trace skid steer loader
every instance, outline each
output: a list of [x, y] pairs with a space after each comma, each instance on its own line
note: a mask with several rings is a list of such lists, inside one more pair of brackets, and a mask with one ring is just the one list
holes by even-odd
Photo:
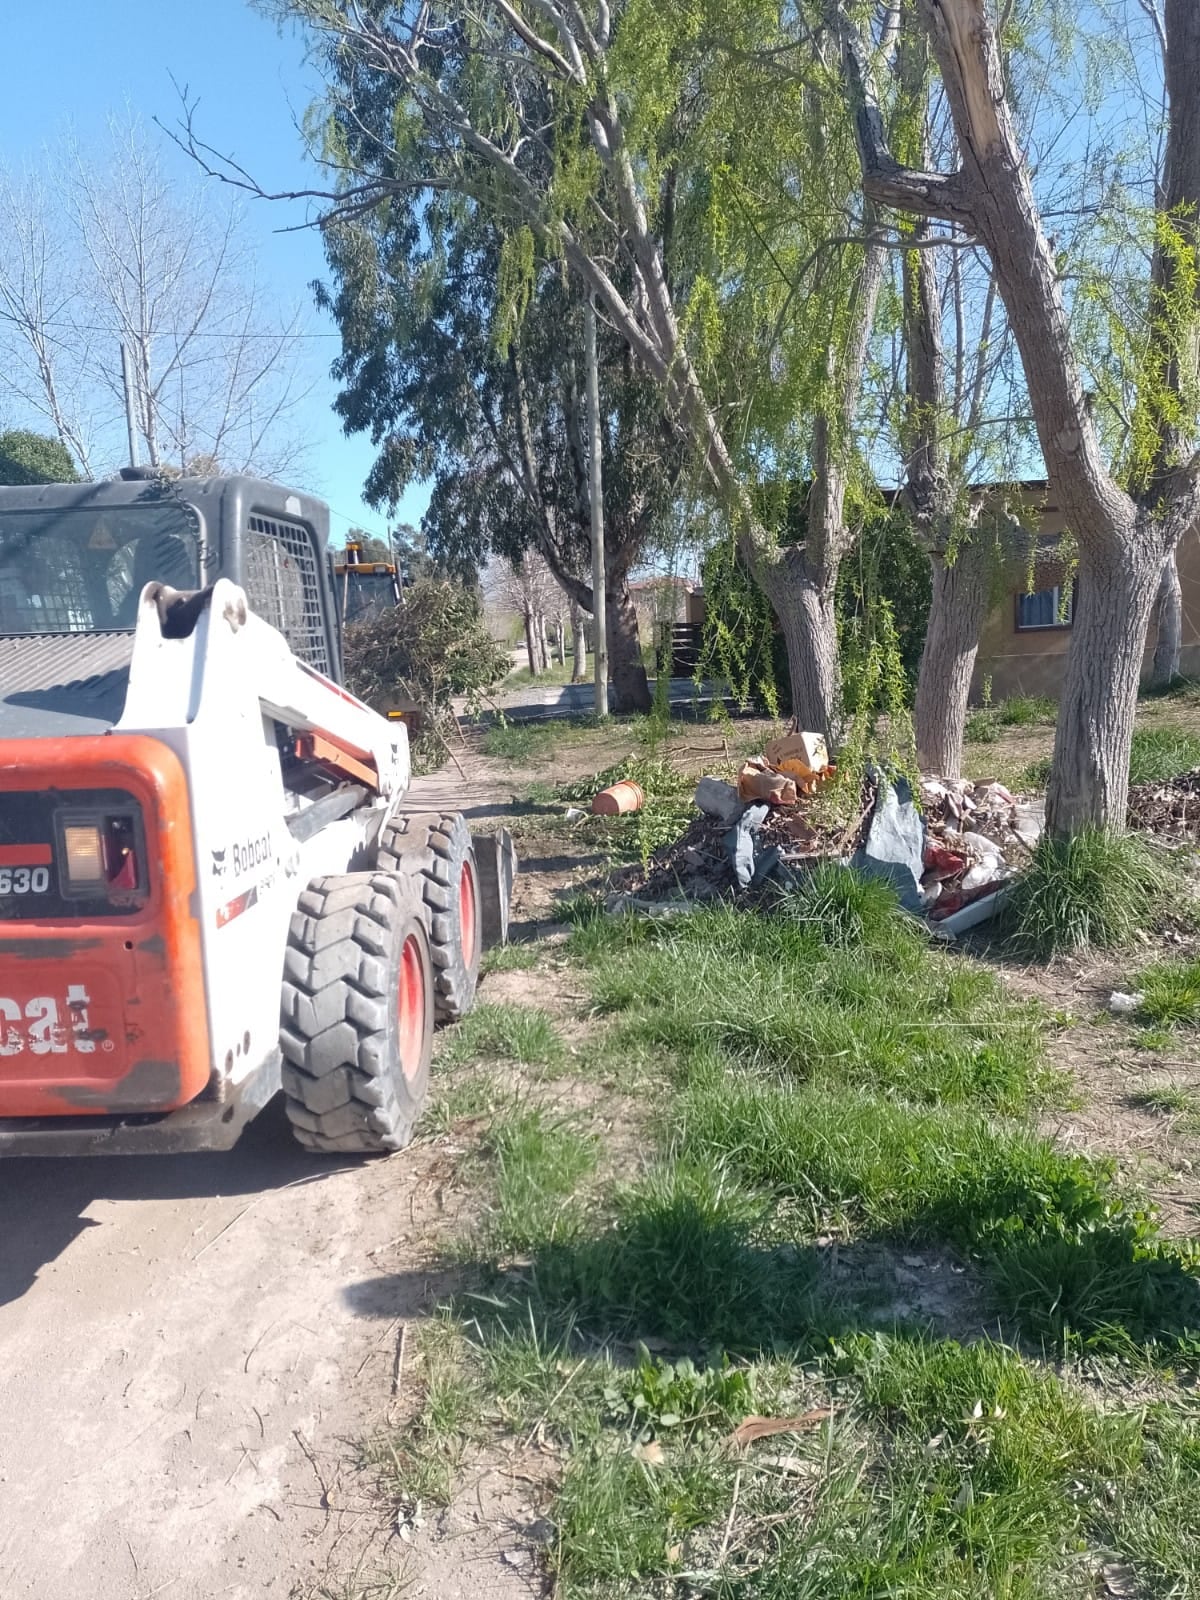
[[231, 1147], [247, 1120], [281, 1090], [296, 1138], [314, 1151], [389, 1152], [409, 1140], [426, 1091], [434, 1020], [457, 1020], [472, 1006], [484, 936], [503, 937], [515, 860], [505, 834], [473, 839], [462, 816], [402, 812], [411, 776], [407, 732], [341, 687], [339, 620], [326, 553], [329, 511], [315, 499], [248, 478], [166, 480], [129, 468], [116, 483], [0, 488], [0, 1154], [167, 1152]]

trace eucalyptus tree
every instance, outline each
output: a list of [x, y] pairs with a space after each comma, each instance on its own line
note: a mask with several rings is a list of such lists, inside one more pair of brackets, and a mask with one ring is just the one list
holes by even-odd
[[[529, 548], [538, 552], [573, 606], [592, 612], [590, 513], [583, 397], [582, 318], [578, 291], [559, 265], [539, 259], [532, 235], [520, 228], [506, 235], [469, 199], [412, 191], [355, 218], [332, 222], [324, 232], [334, 287], [319, 294], [342, 330], [343, 351], [333, 370], [343, 386], [335, 404], [348, 430], [369, 431], [379, 449], [365, 487], [372, 502], [394, 504], [415, 479], [433, 482], [425, 531], [431, 553], [460, 573], [477, 572], [494, 552], [517, 564]], [[602, 452], [608, 534], [605, 571], [610, 665], [617, 702], [623, 710], [647, 710], [651, 703], [629, 578], [669, 514], [683, 458], [655, 385], [634, 369], [626, 343], [605, 326], [600, 340]]]

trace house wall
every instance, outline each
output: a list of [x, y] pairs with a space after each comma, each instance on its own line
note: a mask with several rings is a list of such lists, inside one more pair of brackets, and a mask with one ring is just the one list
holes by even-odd
[[[992, 702], [1018, 695], [1043, 695], [1057, 698], [1061, 690], [1072, 630], [1068, 627], [1017, 632], [1016, 623], [1016, 589], [995, 606], [982, 629], [971, 693], [972, 704], [981, 703], [985, 678], [989, 677]], [[1180, 672], [1187, 676], [1200, 676], [1200, 533], [1192, 532], [1180, 544], [1177, 557], [1182, 592], [1183, 614]], [[1043, 535], [1062, 532], [1061, 514], [1047, 509], [1042, 520]], [[1156, 640], [1156, 627], [1150, 622], [1142, 675], [1149, 676]], [[1043, 566], [1039, 568], [1038, 588], [1052, 588], [1058, 577]]]

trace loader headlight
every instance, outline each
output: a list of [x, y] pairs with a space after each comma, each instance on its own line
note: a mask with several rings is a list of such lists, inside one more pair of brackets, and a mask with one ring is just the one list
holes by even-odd
[[139, 815], [134, 807], [127, 812], [107, 811], [101, 814], [65, 813], [60, 816], [62, 859], [64, 866], [62, 892], [68, 897], [93, 898], [102, 895], [117, 897], [135, 892], [144, 887], [144, 853]]

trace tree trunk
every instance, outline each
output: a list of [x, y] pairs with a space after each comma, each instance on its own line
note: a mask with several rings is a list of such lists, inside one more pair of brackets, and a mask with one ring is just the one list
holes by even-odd
[[527, 609], [524, 615], [524, 627], [530, 675], [535, 679], [539, 674], [539, 653], [537, 647], [535, 628], [535, 620], [531, 609]]
[[565, 665], [565, 630], [562, 616], [558, 615], [555, 620], [555, 635], [554, 646], [557, 663], [560, 667]]
[[784, 559], [770, 568], [760, 567], [759, 581], [779, 620], [787, 651], [793, 717], [800, 729], [821, 734], [836, 745], [840, 706], [840, 670], [834, 604], [834, 580], [822, 584], [808, 572], [799, 551], [793, 550]]
[[611, 574], [606, 591], [607, 609], [607, 633], [610, 677], [616, 705], [611, 708], [625, 712], [650, 711], [652, 702], [647, 674], [642, 660], [636, 608], [623, 575], [614, 582]]
[[1129, 756], [1148, 622], [1160, 579], [1160, 561], [1148, 557], [1143, 535], [1134, 535], [1115, 561], [1092, 563], [1079, 577], [1064, 688], [1060, 704], [1046, 810], [1048, 831], [1057, 837], [1069, 836], [1088, 826], [1123, 831], [1127, 809]]
[[1171, 552], [1163, 564], [1155, 606], [1156, 626], [1156, 640], [1151, 681], [1154, 688], [1168, 688], [1180, 675], [1180, 657], [1182, 626], [1182, 596], [1175, 551]]
[[572, 681], [578, 683], [587, 682], [587, 637], [580, 606], [572, 601], [570, 616], [573, 646], [573, 664]]
[[930, 552], [932, 590], [927, 629], [919, 670], [914, 713], [918, 760], [921, 770], [946, 778], [959, 777], [968, 700], [981, 630], [990, 605], [990, 554], [987, 541], [971, 540], [960, 548], [951, 564], [939, 550]]

